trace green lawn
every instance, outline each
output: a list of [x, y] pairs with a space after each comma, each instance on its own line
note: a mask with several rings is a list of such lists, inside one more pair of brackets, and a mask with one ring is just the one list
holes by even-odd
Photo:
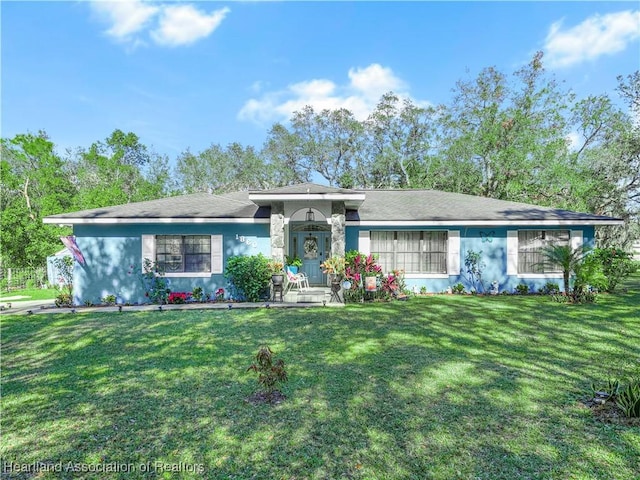
[[30, 300], [45, 300], [49, 299], [54, 300], [60, 291], [56, 289], [45, 289], [34, 288], [28, 289], [13, 290], [9, 292], [0, 292], [0, 302], [12, 301], [18, 301], [16, 300], [6, 300], [7, 298], [11, 298], [17, 296], [22, 296], [26, 297], [19, 300]]
[[[353, 305], [342, 308], [181, 311], [144, 313], [10, 316], [2, 317], [2, 431], [0, 455], [5, 463], [61, 462], [65, 469], [70, 462], [94, 469], [114, 462], [132, 464], [132, 474], [41, 472], [41, 478], [433, 479], [640, 479], [640, 427], [599, 422], [579, 401], [588, 393], [591, 382], [640, 372], [640, 278], [627, 294], [600, 297], [596, 305], [574, 306], [557, 304], [544, 297], [497, 297], [435, 296], [388, 304]], [[254, 391], [255, 379], [246, 370], [260, 343], [267, 343], [288, 363], [290, 380], [283, 390], [288, 398], [283, 404], [254, 406], [244, 400]], [[183, 470], [173, 473], [154, 470], [155, 461]], [[203, 465], [204, 475], [190, 472], [198, 464]], [[6, 478], [32, 478], [23, 473]], [[139, 467], [151, 463], [151, 473]]]

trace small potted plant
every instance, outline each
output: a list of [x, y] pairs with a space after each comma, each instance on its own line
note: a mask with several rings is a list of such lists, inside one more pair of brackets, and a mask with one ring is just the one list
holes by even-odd
[[337, 255], [326, 260], [320, 265], [324, 273], [328, 274], [331, 282], [339, 282], [345, 274], [346, 265], [345, 258]]
[[268, 267], [271, 274], [271, 280], [274, 285], [282, 285], [284, 282], [284, 264], [279, 261], [274, 259], [268, 262]]
[[297, 274], [299, 270], [302, 266], [302, 261], [299, 257], [295, 256], [286, 256], [286, 264], [287, 268], [291, 273], [296, 274]]

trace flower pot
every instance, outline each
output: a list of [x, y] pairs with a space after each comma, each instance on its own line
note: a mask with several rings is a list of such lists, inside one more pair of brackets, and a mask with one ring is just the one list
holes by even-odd
[[299, 267], [297, 266], [288, 266], [286, 267], [292, 274], [296, 275], [298, 273], [299, 269]]
[[282, 274], [275, 274], [271, 276], [271, 281], [273, 285], [282, 285], [284, 282], [284, 275]]

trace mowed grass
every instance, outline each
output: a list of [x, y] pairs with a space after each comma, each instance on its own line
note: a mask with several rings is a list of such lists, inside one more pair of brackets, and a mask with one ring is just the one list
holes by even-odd
[[26, 297], [19, 300], [47, 300], [49, 299], [54, 300], [60, 291], [54, 288], [52, 289], [47, 289], [31, 288], [29, 289], [24, 289], [14, 290], [7, 292], [6, 291], [0, 292], [0, 302], [14, 302], [18, 300], [10, 300], [17, 296]]
[[[580, 402], [588, 393], [591, 382], [640, 373], [640, 282], [637, 276], [626, 294], [601, 296], [595, 305], [563, 306], [543, 297], [497, 297], [435, 296], [388, 304], [353, 305], [342, 308], [179, 311], [146, 313], [60, 314], [2, 317], [2, 432], [0, 452], [3, 462], [102, 465], [112, 462], [133, 464], [130, 472], [107, 473], [40, 472], [36, 478], [437, 479], [640, 479], [640, 427], [599, 422]], [[253, 405], [244, 400], [256, 390], [255, 378], [246, 370], [259, 346], [265, 343], [287, 362], [290, 379], [282, 391], [289, 397], [280, 405]], [[152, 468], [146, 473], [140, 466], [157, 462], [171, 466], [178, 472]], [[201, 474], [188, 470], [199, 463], [204, 468]], [[12, 473], [6, 478], [32, 478], [26, 474]]]

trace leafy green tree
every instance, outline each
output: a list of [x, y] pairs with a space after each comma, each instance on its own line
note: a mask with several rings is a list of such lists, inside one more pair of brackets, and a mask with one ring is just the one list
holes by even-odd
[[237, 142], [231, 144], [224, 148], [216, 143], [198, 154], [194, 154], [187, 150], [178, 157], [176, 169], [179, 184], [184, 192], [189, 193], [200, 192], [223, 193], [243, 190], [269, 187], [273, 185], [272, 177], [273, 171], [264, 161], [252, 146], [244, 147]]
[[363, 130], [362, 125], [349, 110], [342, 108], [334, 110], [324, 110], [317, 114], [311, 106], [306, 106], [301, 111], [295, 112], [291, 120], [293, 134], [299, 138], [299, 158], [304, 170], [317, 172], [332, 186], [340, 186], [348, 188], [355, 186], [357, 177], [354, 173], [354, 165], [361, 151], [363, 139]]
[[590, 96], [574, 105], [572, 120], [582, 141], [573, 153], [572, 160], [581, 171], [580, 180], [574, 183], [584, 189], [574, 197], [583, 198], [588, 210], [595, 213], [620, 217], [626, 221], [624, 227], [606, 227], [597, 229], [599, 244], [606, 247], [613, 246], [629, 247], [633, 240], [640, 237], [640, 125], [637, 121], [640, 110], [640, 101], [638, 95], [640, 91], [640, 72], [636, 72], [626, 77], [618, 76], [619, 85], [618, 91], [629, 109], [625, 112], [615, 105], [608, 95]]
[[146, 165], [141, 169], [142, 175], [147, 185], [146, 190], [146, 194], [152, 198], [161, 198], [167, 196], [179, 194], [177, 181], [174, 178], [170, 165], [169, 158], [165, 155], [157, 155], [153, 154]]
[[154, 154], [150, 153], [135, 134], [116, 130], [103, 142], [95, 142], [86, 150], [81, 148], [77, 152], [77, 159], [73, 165], [74, 175], [78, 193], [76, 200], [76, 208], [87, 209], [153, 199], [166, 195], [166, 189], [162, 182], [166, 180], [166, 175], [161, 174], [154, 179], [145, 178], [144, 169], [150, 165]]
[[390, 92], [383, 96], [365, 123], [367, 141], [364, 148], [366, 159], [358, 165], [359, 183], [363, 186], [375, 188], [385, 187], [390, 188], [406, 188], [436, 185], [441, 177], [440, 161], [433, 153], [436, 140], [436, 132], [434, 120], [436, 113], [436, 108], [416, 106], [410, 99], [401, 100], [397, 95]]
[[[546, 192], [557, 187], [554, 182], [564, 180], [543, 173], [562, 161], [567, 145], [566, 138], [568, 131], [564, 114], [570, 95], [560, 90], [554, 80], [546, 75], [542, 63], [542, 53], [537, 53], [528, 65], [515, 72], [513, 81], [493, 67], [486, 68], [472, 81], [459, 81], [456, 86], [452, 103], [446, 108], [442, 118], [443, 153], [447, 162], [462, 162], [467, 165], [461, 170], [471, 173], [463, 188], [465, 192], [501, 199], [519, 201], [536, 201], [545, 204], [553, 203], [553, 199], [545, 199]], [[470, 170], [469, 162], [476, 168]]]
[[40, 131], [37, 135], [29, 134], [20, 134], [10, 139], [2, 139], [0, 143], [2, 158], [0, 165], [2, 181], [0, 188], [2, 223], [0, 231], [0, 260], [3, 266], [20, 267], [28, 267], [43, 266], [47, 256], [62, 248], [59, 237], [70, 234], [69, 228], [43, 224], [42, 220], [45, 216], [64, 212], [71, 209], [75, 193], [75, 189], [68, 176], [64, 161], [55, 152], [55, 147], [44, 132]]
[[229, 179], [228, 184], [228, 191], [235, 191], [253, 189], [261, 189], [273, 186], [273, 182], [271, 178], [273, 171], [265, 163], [263, 159], [255, 149], [251, 146], [244, 147], [240, 143], [234, 142], [228, 146], [226, 152], [232, 175]]
[[277, 123], [272, 126], [267, 135], [267, 139], [261, 151], [261, 155], [271, 172], [272, 187], [289, 185], [306, 182], [310, 182], [310, 170], [303, 165], [301, 160], [301, 139], [280, 123]]

